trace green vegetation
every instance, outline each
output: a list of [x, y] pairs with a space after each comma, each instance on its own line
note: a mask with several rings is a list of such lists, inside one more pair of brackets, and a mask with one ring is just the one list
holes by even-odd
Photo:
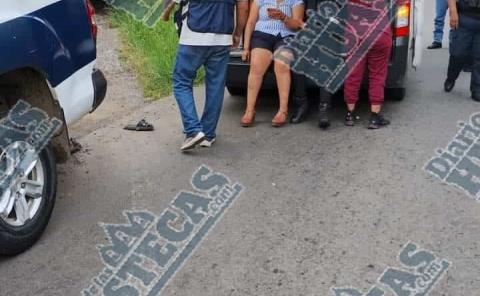
[[[178, 38], [173, 21], [167, 23], [160, 20], [154, 28], [150, 28], [142, 23], [137, 21], [131, 16], [125, 12], [111, 9], [109, 14], [111, 18], [112, 25], [118, 28], [124, 45], [121, 55], [126, 62], [126, 64], [136, 72], [140, 84], [144, 92], [144, 96], [156, 99], [171, 93], [172, 89], [172, 74], [178, 42]], [[203, 81], [203, 71], [197, 79], [197, 83]]]

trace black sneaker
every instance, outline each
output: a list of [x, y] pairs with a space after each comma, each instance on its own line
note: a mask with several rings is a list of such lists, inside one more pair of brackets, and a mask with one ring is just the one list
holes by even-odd
[[381, 114], [372, 112], [370, 117], [368, 129], [378, 129], [382, 127], [386, 126], [390, 124], [390, 121], [384, 118]]
[[444, 83], [444, 90], [447, 92], [451, 92], [453, 89], [455, 85], [455, 80], [453, 80], [447, 79]]
[[443, 43], [439, 42], [434, 41], [431, 45], [426, 48], [429, 49], [438, 49], [442, 48], [442, 44]]
[[354, 112], [354, 111], [351, 112], [349, 111], [348, 110], [345, 119], [345, 125], [348, 126], [354, 126], [355, 124], [355, 120], [356, 122], [359, 118]]

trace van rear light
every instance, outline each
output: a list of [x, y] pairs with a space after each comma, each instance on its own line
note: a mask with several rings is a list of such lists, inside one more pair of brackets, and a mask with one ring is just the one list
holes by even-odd
[[95, 19], [95, 9], [93, 5], [90, 0], [86, 0], [87, 13], [89, 22], [91, 27], [92, 38], [93, 37], [95, 41], [97, 37], [98, 28]]
[[396, 37], [404, 37], [409, 35], [410, 29], [410, 1], [399, 1], [400, 3], [398, 7], [396, 19], [396, 24], [395, 33]]

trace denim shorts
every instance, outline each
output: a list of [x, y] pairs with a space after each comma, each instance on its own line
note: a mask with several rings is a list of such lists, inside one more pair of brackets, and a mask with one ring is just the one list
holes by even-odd
[[268, 50], [273, 53], [279, 48], [285, 45], [286, 44], [284, 40], [286, 38], [279, 35], [274, 35], [266, 33], [259, 31], [254, 31], [252, 36], [251, 45], [251, 49], [260, 48]]

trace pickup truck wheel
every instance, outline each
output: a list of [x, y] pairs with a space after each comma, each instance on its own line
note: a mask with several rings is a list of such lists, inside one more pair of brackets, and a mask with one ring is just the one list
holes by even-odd
[[227, 89], [229, 93], [233, 96], [246, 96], [246, 89], [241, 87], [233, 87], [227, 86]]
[[[57, 175], [55, 157], [52, 149], [49, 144], [37, 155], [34, 154], [27, 163], [25, 174], [14, 177], [9, 187], [0, 194], [0, 255], [5, 255], [10, 256], [18, 254], [28, 249], [37, 241], [44, 231], [50, 218], [55, 203]], [[0, 162], [6, 162], [5, 152], [3, 153]], [[10, 147], [15, 144], [26, 142], [15, 142], [8, 147]]]

